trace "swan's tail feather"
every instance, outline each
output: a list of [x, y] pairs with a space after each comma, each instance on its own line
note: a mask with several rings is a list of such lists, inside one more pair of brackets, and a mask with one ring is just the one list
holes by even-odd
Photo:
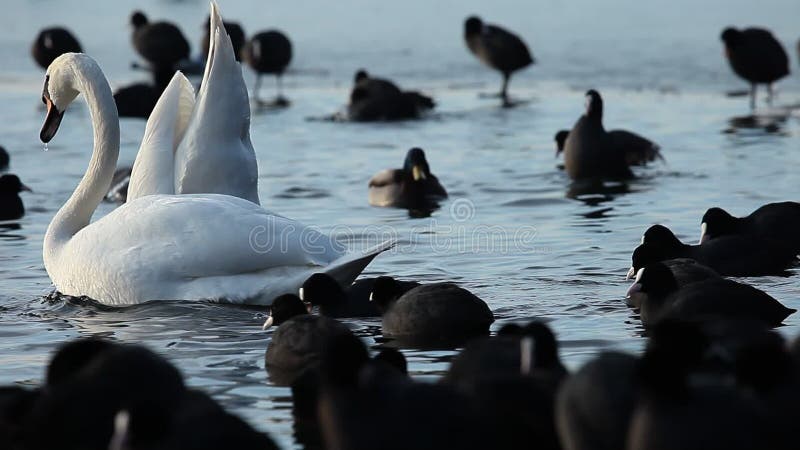
[[344, 287], [350, 286], [361, 273], [371, 262], [377, 255], [396, 246], [396, 241], [389, 240], [370, 248], [359, 254], [358, 253], [345, 256], [335, 261], [324, 269], [323, 272], [335, 279], [338, 283]]

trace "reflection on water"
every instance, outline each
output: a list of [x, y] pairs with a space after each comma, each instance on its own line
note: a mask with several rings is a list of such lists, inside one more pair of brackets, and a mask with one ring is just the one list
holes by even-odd
[[596, 206], [613, 200], [619, 196], [630, 192], [630, 188], [627, 182], [616, 182], [600, 180], [579, 180], [574, 181], [570, 184], [566, 194], [567, 198], [578, 200], [584, 203], [588, 206]]

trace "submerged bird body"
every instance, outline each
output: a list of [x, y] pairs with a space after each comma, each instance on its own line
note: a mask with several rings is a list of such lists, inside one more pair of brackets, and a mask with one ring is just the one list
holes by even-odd
[[[660, 152], [660, 147], [652, 141], [637, 134], [626, 130], [612, 130], [607, 133], [610, 138], [610, 145], [615, 151], [620, 152], [624, 155], [625, 162], [629, 165], [644, 166], [648, 163], [663, 158]], [[555, 135], [556, 147], [556, 156], [563, 152], [569, 133], [567, 130], [561, 130]]]
[[447, 198], [447, 192], [439, 182], [437, 177], [431, 173], [424, 152], [418, 148], [413, 148], [408, 152], [402, 169], [386, 169], [373, 176], [369, 182], [369, 203], [374, 206], [388, 206], [411, 209], [435, 207], [439, 201]]
[[4, 147], [0, 146], [0, 171], [3, 171], [7, 169], [9, 165], [10, 159], [10, 157], [8, 153]]
[[796, 252], [800, 252], [800, 203], [788, 201], [763, 205], [745, 217], [734, 217], [721, 208], [711, 208], [703, 215], [702, 222], [701, 243], [723, 236], [739, 235], [771, 240], [779, 242]]
[[[672, 273], [679, 288], [695, 282], [713, 278], [719, 278], [720, 276], [716, 271], [700, 263], [693, 259], [685, 258], [678, 258], [674, 259], [669, 259], [661, 261]], [[647, 298], [647, 294], [640, 292], [639, 293], [626, 297], [626, 303], [630, 306], [638, 308], [641, 304]], [[635, 269], [631, 268], [626, 279], [636, 276]]]
[[[432, 283], [418, 286], [406, 292], [395, 300], [391, 300], [380, 306], [384, 310], [382, 322], [384, 335], [409, 343], [446, 343], [462, 341], [467, 338], [488, 334], [489, 327], [494, 321], [494, 316], [486, 303], [470, 292], [451, 283]], [[374, 298], [373, 301], [382, 301]]]
[[641, 304], [641, 319], [648, 326], [668, 318], [686, 320], [693, 320], [698, 318], [717, 317], [760, 320], [771, 326], [776, 326], [796, 310], [785, 307], [772, 297], [760, 290], [745, 284], [722, 278], [711, 278], [679, 287], [671, 271], [661, 263], [649, 265], [638, 272], [636, 280], [629, 292], [643, 291], [649, 295]]
[[158, 88], [151, 84], [147, 83], [137, 83], [123, 87], [115, 91], [113, 95], [120, 117], [127, 117], [148, 118], [152, 112], [163, 90]]
[[31, 53], [34, 59], [39, 66], [46, 70], [53, 60], [64, 53], [77, 52], [82, 52], [82, 48], [78, 41], [72, 33], [66, 29], [61, 27], [54, 27], [41, 30], [34, 42], [31, 49]]
[[464, 31], [464, 37], [468, 48], [478, 59], [486, 65], [502, 73], [504, 79], [500, 95], [506, 103], [508, 101], [507, 88], [510, 78], [513, 73], [534, 63], [534, 59], [525, 43], [516, 35], [498, 26], [484, 23], [480, 18], [473, 16], [465, 20]]
[[30, 188], [21, 183], [17, 175], [5, 174], [0, 177], [0, 221], [7, 220], [15, 220], [24, 216], [25, 212], [24, 204], [18, 194], [23, 191], [30, 191]]
[[662, 225], [654, 225], [645, 232], [642, 244], [634, 250], [632, 257], [632, 267], [634, 272], [650, 263], [679, 258], [689, 258], [707, 266], [723, 276], [758, 276], [780, 274], [797, 261], [796, 252], [774, 241], [748, 236], [731, 235], [709, 240], [700, 245], [690, 245], [682, 243], [670, 230]]
[[415, 91], [403, 91], [391, 81], [384, 79], [370, 77], [366, 71], [360, 70], [355, 75], [354, 86], [351, 92], [348, 107], [348, 116], [350, 120], [364, 122], [386, 120], [401, 120], [418, 118], [421, 114], [435, 107], [433, 99]]
[[632, 178], [633, 174], [629, 167], [626, 153], [617, 149], [613, 138], [605, 129], [602, 122], [603, 110], [603, 103], [599, 93], [593, 90], [586, 92], [587, 101], [585, 114], [581, 116], [569, 132], [564, 145], [564, 152], [565, 170], [572, 179], [587, 179], [608, 177], [615, 178]]

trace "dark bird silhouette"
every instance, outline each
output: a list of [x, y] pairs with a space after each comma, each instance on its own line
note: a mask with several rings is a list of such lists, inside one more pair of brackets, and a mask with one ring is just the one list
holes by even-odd
[[535, 61], [525, 43], [516, 35], [498, 26], [484, 23], [479, 17], [472, 16], [465, 20], [464, 35], [467, 46], [472, 53], [484, 64], [502, 73], [503, 77], [503, 84], [499, 94], [505, 105], [509, 105], [507, 89], [510, 78], [513, 73], [534, 63]]
[[160, 96], [163, 92], [164, 88], [160, 88], [149, 83], [136, 83], [118, 89], [114, 92], [113, 97], [118, 109], [119, 117], [123, 117], [148, 118], [152, 112]]
[[353, 334], [350, 330], [343, 324], [331, 318], [309, 314], [309, 309], [300, 298], [292, 294], [287, 294], [277, 298], [272, 302], [270, 315], [264, 325], [265, 330], [274, 324], [279, 326], [273, 334], [265, 354], [265, 366], [271, 380], [275, 383], [289, 385], [302, 371], [319, 362], [324, 348], [327, 342], [339, 336]]
[[771, 326], [779, 326], [782, 321], [796, 310], [784, 306], [768, 294], [749, 285], [722, 278], [711, 278], [679, 287], [671, 271], [661, 263], [647, 265], [638, 273], [635, 283], [630, 287], [629, 293], [640, 292], [648, 293], [646, 300], [642, 302], [640, 310], [643, 323], [650, 326], [667, 318], [685, 320], [691, 320], [708, 317], [721, 317], [739, 319], [751, 319], [760, 320]]
[[[239, 23], [233, 22], [223, 21], [224, 28], [229, 36], [234, 50], [234, 54], [237, 61], [241, 61], [242, 52], [246, 42], [245, 32]], [[204, 28], [204, 34], [201, 43], [201, 50], [203, 59], [207, 58], [208, 51], [210, 44], [210, 17], [207, 17]]]
[[[719, 278], [720, 276], [716, 271], [692, 259], [686, 258], [677, 258], [661, 261], [672, 273], [679, 287], [682, 287], [695, 282], [713, 278]], [[638, 308], [647, 296], [644, 292], [641, 292], [626, 296], [626, 303], [630, 306]], [[632, 267], [628, 273], [626, 279], [634, 278], [637, 274]]]
[[751, 110], [755, 108], [757, 84], [766, 84], [768, 91], [767, 101], [770, 105], [773, 95], [771, 84], [789, 74], [789, 66], [788, 57], [783, 47], [768, 30], [760, 28], [748, 28], [740, 30], [729, 26], [720, 34], [725, 46], [725, 53], [731, 67], [736, 74], [751, 84], [750, 99]]
[[172, 23], [164, 21], [150, 23], [142, 11], [135, 11], [131, 17], [131, 23], [134, 29], [132, 37], [132, 42], [135, 49], [154, 69], [168, 68], [173, 70], [180, 61], [188, 59], [190, 55], [190, 44], [178, 27]]
[[374, 288], [372, 301], [377, 302], [383, 312], [382, 327], [384, 336], [393, 338], [404, 344], [419, 345], [451, 345], [461, 343], [470, 338], [487, 334], [494, 317], [487, 304], [472, 293], [451, 283], [433, 283], [418, 286], [397, 297], [391, 296], [387, 298], [377, 294], [378, 286]]
[[[630, 166], [644, 166], [649, 162], [655, 161], [657, 159], [664, 159], [660, 152], [660, 146], [652, 141], [637, 134], [626, 130], [612, 130], [608, 132], [611, 142], [611, 147], [616, 151], [623, 153], [626, 163]], [[560, 130], [554, 137], [556, 144], [556, 158], [563, 151], [569, 132], [568, 130]]]
[[31, 54], [38, 65], [44, 69], [47, 69], [54, 59], [65, 53], [73, 52], [82, 53], [82, 47], [74, 35], [66, 29], [61, 27], [52, 27], [41, 30], [34, 41], [31, 50]]
[[23, 203], [19, 195], [20, 192], [26, 191], [30, 192], [32, 190], [24, 185], [16, 175], [10, 174], [0, 175], [0, 220], [15, 220], [24, 216], [25, 210]]
[[435, 208], [441, 200], [447, 198], [447, 192], [439, 182], [437, 177], [431, 173], [423, 150], [419, 148], [412, 148], [407, 154], [402, 169], [386, 169], [373, 176], [369, 182], [369, 203], [374, 206], [387, 206], [411, 209], [424, 209]]
[[628, 165], [626, 152], [618, 150], [613, 139], [603, 126], [603, 102], [599, 93], [593, 89], [586, 92], [586, 111], [578, 120], [569, 132], [564, 145], [564, 157], [566, 173], [573, 179], [614, 178], [630, 178], [634, 176]]
[[733, 217], [725, 210], [717, 207], [707, 210], [701, 221], [701, 243], [718, 237], [735, 235], [748, 236], [777, 241], [796, 253], [800, 253], [800, 203], [788, 201], [763, 205], [745, 217]]
[[435, 107], [433, 99], [416, 91], [403, 91], [394, 83], [385, 79], [371, 77], [365, 70], [361, 69], [354, 75], [354, 86], [351, 92], [348, 107], [348, 119], [355, 121], [401, 120], [418, 118], [421, 114]]
[[797, 253], [779, 243], [750, 236], [746, 237], [734, 235], [710, 240], [700, 245], [691, 245], [682, 243], [671, 230], [662, 225], [653, 225], [644, 233], [641, 244], [634, 251], [632, 257], [633, 274], [648, 264], [675, 258], [689, 258], [709, 267], [723, 276], [757, 276], [781, 274], [789, 267], [797, 262]]
[[278, 93], [274, 104], [282, 106], [288, 105], [288, 100], [282, 95], [282, 76], [291, 61], [293, 53], [291, 42], [285, 34], [277, 30], [267, 30], [255, 34], [245, 45], [243, 58], [256, 73], [256, 82], [254, 90], [256, 99], [258, 102], [261, 83], [261, 76], [265, 74], [275, 74]]
[[9, 166], [10, 161], [10, 157], [8, 153], [4, 147], [0, 146], [0, 171], [6, 170]]

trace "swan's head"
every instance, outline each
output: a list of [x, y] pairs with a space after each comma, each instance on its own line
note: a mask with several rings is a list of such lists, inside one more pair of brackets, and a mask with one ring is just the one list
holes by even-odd
[[42, 102], [46, 105], [47, 113], [40, 135], [42, 142], [48, 142], [55, 136], [66, 108], [79, 95], [77, 74], [75, 68], [82, 65], [96, 65], [93, 60], [84, 54], [74, 53], [66, 53], [55, 59], [48, 68], [45, 79], [42, 95]]

